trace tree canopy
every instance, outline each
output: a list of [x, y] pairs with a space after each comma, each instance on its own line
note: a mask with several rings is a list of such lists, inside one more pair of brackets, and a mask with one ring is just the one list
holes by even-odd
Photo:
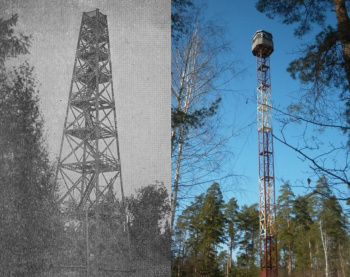
[[18, 18], [17, 13], [10, 18], [6, 20], [2, 18], [0, 20], [0, 66], [3, 67], [6, 59], [15, 57], [21, 54], [25, 54], [29, 53], [30, 41], [31, 37], [23, 34], [19, 34], [15, 32], [14, 28], [17, 22]]
[[1, 239], [1, 265], [2, 275], [31, 276], [36, 276], [49, 265], [51, 256], [57, 244], [57, 237], [60, 227], [58, 216], [58, 208], [56, 198], [56, 187], [54, 183], [54, 172], [49, 161], [43, 134], [43, 122], [38, 105], [39, 101], [36, 88], [36, 83], [33, 73], [33, 68], [27, 64], [23, 64], [12, 72], [7, 74], [0, 88], [0, 124], [2, 131], [0, 135], [0, 162], [1, 172], [0, 176], [1, 196]]
[[[217, 183], [213, 183], [204, 193], [196, 196], [193, 202], [189, 204], [177, 218], [177, 223], [174, 229], [174, 238], [172, 248], [172, 276], [198, 276], [202, 275], [211, 276], [257, 276], [259, 272], [259, 219], [258, 204], [238, 206], [236, 198], [231, 198], [225, 203], [222, 198], [220, 187]], [[292, 187], [288, 182], [282, 185], [277, 202], [277, 220], [278, 240], [279, 276], [322, 276], [326, 273], [344, 277], [350, 273], [350, 267], [345, 258], [350, 252], [349, 224], [347, 218], [346, 212], [333, 195], [330, 189], [327, 178], [323, 176], [317, 182], [318, 191], [305, 195], [295, 195]], [[322, 195], [330, 195], [330, 198]], [[236, 253], [231, 256], [231, 252]]]

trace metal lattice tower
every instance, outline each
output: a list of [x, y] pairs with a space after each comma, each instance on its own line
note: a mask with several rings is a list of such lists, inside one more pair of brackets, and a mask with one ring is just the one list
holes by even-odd
[[274, 49], [273, 47], [272, 34], [265, 31], [257, 31], [253, 37], [252, 51], [253, 55], [257, 57], [257, 114], [258, 136], [259, 172], [259, 235], [260, 257], [260, 277], [274, 277], [278, 276], [277, 245], [276, 214], [275, 195], [275, 185], [274, 166], [273, 147], [272, 108], [271, 89], [270, 66], [270, 56]]
[[[98, 272], [101, 268], [106, 259], [102, 251], [109, 252], [106, 245], [115, 243], [113, 236], [117, 232], [102, 222], [106, 216], [104, 207], [114, 199], [118, 198], [121, 204], [120, 215], [115, 216], [121, 218], [119, 226], [121, 233], [126, 233], [128, 244], [124, 248], [130, 247], [124, 207], [124, 196], [116, 119], [116, 113], [112, 79], [112, 71], [107, 16], [96, 10], [89, 12], [84, 12], [80, 29], [66, 115], [56, 177], [63, 187], [63, 195], [60, 203], [71, 203], [76, 213], [85, 214], [86, 244], [86, 276], [100, 276]], [[92, 235], [88, 232], [94, 232], [95, 240], [91, 239]]]

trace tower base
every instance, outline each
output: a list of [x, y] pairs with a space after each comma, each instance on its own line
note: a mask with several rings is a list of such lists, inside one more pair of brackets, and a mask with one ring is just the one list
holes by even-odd
[[274, 269], [260, 269], [260, 277], [278, 277], [278, 272], [276, 268]]

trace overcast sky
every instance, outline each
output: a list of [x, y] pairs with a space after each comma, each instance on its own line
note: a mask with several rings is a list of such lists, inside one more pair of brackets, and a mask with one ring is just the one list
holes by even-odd
[[1, 0], [1, 17], [8, 18], [13, 14], [17, 13], [19, 17], [17, 29], [33, 36], [32, 45], [29, 54], [12, 62], [18, 63], [22, 60], [27, 60], [34, 66], [40, 86], [41, 109], [46, 122], [47, 137], [50, 153], [53, 159], [58, 156], [69, 92], [80, 26], [83, 12], [88, 12], [98, 8], [100, 12], [107, 15], [110, 40], [114, 92], [116, 101], [117, 122], [124, 187], [126, 195], [134, 192], [135, 188], [161, 181], [170, 189], [170, 36], [170, 0], [121, 0], [115, 1], [101, 0], [97, 1], [39, 0], [24, 1], [18, 0]]

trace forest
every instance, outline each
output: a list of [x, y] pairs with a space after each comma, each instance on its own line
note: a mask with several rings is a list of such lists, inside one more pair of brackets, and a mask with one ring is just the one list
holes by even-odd
[[[172, 276], [259, 276], [259, 219], [258, 204], [238, 206], [236, 199], [232, 198], [225, 203], [218, 183], [213, 183], [205, 193], [198, 195], [192, 203], [186, 207], [178, 217], [173, 236], [172, 253]], [[321, 276], [325, 273], [329, 276], [348, 276], [350, 272], [350, 266], [348, 260], [350, 253], [349, 224], [346, 213], [339, 202], [332, 193], [325, 177], [321, 177], [317, 182], [316, 190], [306, 195], [295, 195], [289, 183], [285, 183], [281, 187], [277, 201], [277, 222], [278, 244], [279, 276]]]

